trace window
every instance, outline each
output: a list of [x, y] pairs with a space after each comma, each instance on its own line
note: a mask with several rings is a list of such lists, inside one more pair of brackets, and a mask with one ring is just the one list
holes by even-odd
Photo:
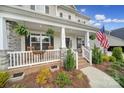
[[30, 47], [34, 49], [32, 50], [44, 50], [49, 49], [49, 47], [50, 45], [54, 47], [54, 37], [52, 37], [52, 38], [44, 34], [33, 34], [33, 33], [26, 39], [25, 43], [26, 41], [26, 47]]
[[49, 48], [47, 47], [51, 44], [50, 40], [50, 37], [44, 34], [42, 34], [42, 49], [45, 50]]
[[87, 22], [83, 21], [84, 24]]
[[60, 13], [60, 17], [63, 17], [63, 13]]
[[49, 6], [45, 6], [45, 13], [48, 14], [49, 14]]
[[31, 47], [35, 48], [33, 49], [36, 50], [40, 50], [40, 43], [41, 45], [40, 38], [40, 34], [32, 34], [30, 38], [31, 38]]
[[78, 19], [78, 22], [80, 22], [80, 19]]
[[35, 10], [35, 5], [32, 5], [29, 7], [33, 10]]
[[71, 15], [70, 16], [69, 14], [68, 19], [71, 20]]

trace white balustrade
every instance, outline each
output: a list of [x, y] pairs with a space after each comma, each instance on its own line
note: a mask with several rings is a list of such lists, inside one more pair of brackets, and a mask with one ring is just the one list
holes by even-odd
[[[8, 52], [9, 56], [9, 68], [8, 66], [9, 70], [11, 68], [15, 68], [20, 67], [33, 65], [37, 64], [46, 63], [57, 61], [60, 61], [60, 49], [57, 49], [53, 50], [45, 50], [44, 53], [40, 54], [41, 53], [35, 53], [32, 51], [20, 51]], [[37, 52], [41, 52], [43, 51], [39, 51]]]

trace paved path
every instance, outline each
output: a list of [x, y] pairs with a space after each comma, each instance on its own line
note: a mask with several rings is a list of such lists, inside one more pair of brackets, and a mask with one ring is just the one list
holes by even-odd
[[82, 68], [81, 71], [83, 71], [84, 74], [87, 75], [88, 78], [90, 82], [90, 84], [92, 88], [121, 88], [121, 86], [111, 77], [98, 69], [94, 67], [85, 67], [87, 68]]

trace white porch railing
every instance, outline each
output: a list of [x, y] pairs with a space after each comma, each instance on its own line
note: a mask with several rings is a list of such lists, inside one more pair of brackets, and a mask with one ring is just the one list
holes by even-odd
[[38, 52], [28, 51], [24, 51], [12, 52], [8, 52], [9, 56], [9, 65], [8, 69], [13, 68], [21, 67], [26, 66], [35, 65], [36, 64], [47, 63], [55, 61], [59, 61], [60, 59], [60, 49], [55, 49], [57, 50], [51, 50], [39, 51], [39, 54]]
[[82, 47], [82, 54], [83, 58], [85, 58], [90, 64], [91, 66], [92, 64], [92, 50], [84, 47], [83, 45]]

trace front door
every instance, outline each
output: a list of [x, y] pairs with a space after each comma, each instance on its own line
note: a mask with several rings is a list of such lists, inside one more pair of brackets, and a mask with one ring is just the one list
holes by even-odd
[[72, 46], [72, 42], [70, 38], [68, 37], [66, 37], [66, 48], [71, 48]]
[[77, 49], [81, 48], [81, 46], [85, 44], [85, 42], [83, 38], [79, 37], [78, 36], [76, 42], [77, 40]]

